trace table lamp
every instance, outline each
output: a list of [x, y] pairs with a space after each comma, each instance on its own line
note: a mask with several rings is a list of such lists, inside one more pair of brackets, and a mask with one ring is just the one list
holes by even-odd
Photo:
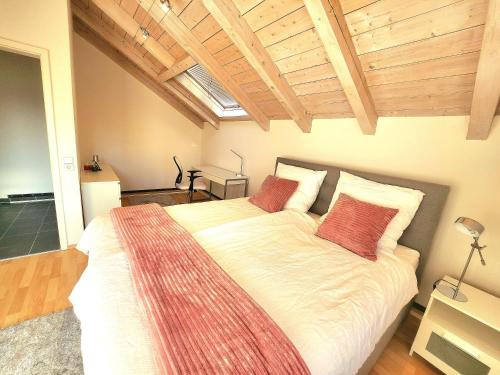
[[239, 173], [236, 173], [236, 176], [241, 177], [239, 176], [243, 176], [243, 156], [242, 156], [238, 153], [232, 149], [230, 149], [230, 151], [240, 158], [240, 169]]
[[459, 217], [455, 222], [455, 226], [457, 230], [472, 237], [474, 242], [471, 245], [471, 250], [468, 258], [457, 285], [441, 281], [437, 284], [436, 288], [444, 295], [454, 300], [461, 302], [467, 302], [467, 297], [459, 290], [464, 277], [470, 262], [475, 250], [477, 250], [480, 257], [481, 262], [483, 266], [486, 264], [481, 251], [487, 246], [479, 246], [478, 240], [485, 227], [478, 222], [470, 218], [464, 217]]

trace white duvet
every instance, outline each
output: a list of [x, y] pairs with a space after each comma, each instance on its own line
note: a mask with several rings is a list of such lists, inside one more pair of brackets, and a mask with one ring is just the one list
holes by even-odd
[[[366, 260], [332, 243], [314, 236], [317, 223], [307, 215], [293, 211], [255, 216], [221, 225], [214, 221], [205, 229], [194, 232], [194, 237], [231, 277], [254, 298], [283, 330], [295, 345], [313, 374], [354, 374], [364, 362], [385, 330], [401, 310], [418, 291], [414, 269], [408, 262], [392, 254], [381, 254], [376, 262]], [[89, 253], [89, 264], [70, 297], [82, 325], [82, 350], [85, 373], [90, 374], [155, 374], [153, 352], [148, 332], [139, 312], [139, 307], [133, 291], [127, 259], [118, 242], [109, 217], [99, 217], [90, 224], [77, 247]], [[246, 200], [232, 204], [251, 205]]]

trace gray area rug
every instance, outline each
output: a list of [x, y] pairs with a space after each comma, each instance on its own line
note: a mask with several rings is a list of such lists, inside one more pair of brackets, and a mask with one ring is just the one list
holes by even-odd
[[37, 318], [0, 330], [0, 374], [5, 375], [79, 375], [83, 374], [80, 339], [81, 334], [79, 321], [74, 314], [72, 309], [68, 309], [61, 312], [55, 313]]
[[161, 193], [155, 194], [142, 194], [126, 196], [130, 205], [138, 205], [152, 203], [157, 203], [161, 206], [165, 207], [166, 206], [176, 205], [177, 201], [171, 196], [172, 194]]

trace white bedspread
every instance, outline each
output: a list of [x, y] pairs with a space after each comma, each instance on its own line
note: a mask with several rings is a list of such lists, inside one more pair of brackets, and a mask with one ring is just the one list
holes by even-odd
[[[391, 254], [382, 254], [376, 262], [371, 262], [314, 235], [317, 224], [307, 215], [292, 211], [284, 211], [212, 227], [192, 234], [222, 268], [261, 305], [284, 331], [297, 348], [313, 374], [354, 374], [373, 350], [375, 344], [403, 307], [417, 292], [414, 270], [409, 263]], [[152, 346], [133, 291], [126, 256], [120, 247], [108, 217], [99, 217], [90, 224], [78, 247], [89, 252], [89, 263], [70, 298], [82, 325], [82, 349], [85, 372], [89, 374], [154, 374]]]
[[170, 206], [165, 208], [169, 215], [190, 232], [193, 233], [208, 228], [227, 223], [247, 218], [259, 216], [267, 214], [267, 212], [249, 202], [247, 198], [239, 198], [237, 199], [204, 202], [185, 205], [178, 205]]

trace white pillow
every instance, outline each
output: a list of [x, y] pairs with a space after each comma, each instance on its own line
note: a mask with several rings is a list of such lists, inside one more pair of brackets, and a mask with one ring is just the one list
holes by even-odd
[[275, 176], [287, 179], [294, 180], [299, 182], [298, 188], [286, 203], [283, 209], [295, 209], [305, 213], [306, 213], [315, 201], [322, 183], [328, 171], [319, 171], [278, 163]]
[[[379, 251], [383, 250], [394, 251], [397, 245], [397, 242], [412, 220], [425, 194], [421, 191], [392, 185], [378, 183], [341, 171], [337, 185], [329, 207], [329, 212], [342, 192], [356, 199], [381, 206], [392, 208], [397, 208], [399, 211], [390, 222], [378, 243], [377, 250]], [[323, 221], [327, 214], [322, 217]]]

